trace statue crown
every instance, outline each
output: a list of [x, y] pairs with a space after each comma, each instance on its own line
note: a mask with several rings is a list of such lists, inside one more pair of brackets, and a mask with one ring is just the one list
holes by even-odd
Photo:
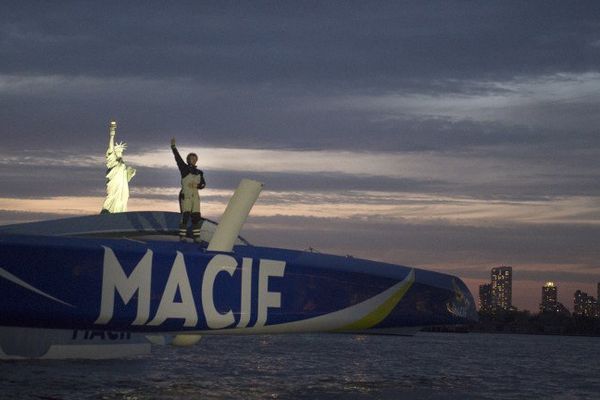
[[114, 145], [114, 147], [115, 151], [120, 150], [120, 151], [124, 151], [127, 147], [127, 144], [124, 142], [120, 142]]

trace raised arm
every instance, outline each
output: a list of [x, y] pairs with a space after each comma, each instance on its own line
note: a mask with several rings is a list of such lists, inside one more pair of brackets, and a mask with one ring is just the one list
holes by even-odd
[[171, 148], [175, 157], [176, 162], [180, 171], [182, 174], [182, 176], [185, 171], [187, 171], [187, 165], [182, 158], [176, 147], [176, 142], [175, 138], [171, 138]]
[[114, 150], [114, 138], [116, 134], [116, 130], [117, 124], [116, 126], [116, 121], [112, 121], [110, 122], [109, 131], [109, 143], [107, 153], [112, 153]]

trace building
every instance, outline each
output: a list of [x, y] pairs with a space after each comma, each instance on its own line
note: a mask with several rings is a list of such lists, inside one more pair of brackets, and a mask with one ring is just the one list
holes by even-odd
[[492, 311], [493, 306], [491, 290], [491, 284], [484, 284], [479, 286], [479, 301], [480, 311], [484, 312], [488, 312]]
[[540, 305], [540, 313], [550, 313], [566, 315], [570, 315], [568, 310], [562, 303], [558, 302], [558, 287], [552, 282], [547, 282], [542, 288], [542, 299]]
[[589, 318], [598, 318], [598, 304], [595, 298], [580, 290], [577, 290], [574, 294], [574, 308], [573, 315], [586, 317]]
[[552, 282], [547, 282], [542, 288], [542, 297], [540, 307], [540, 312], [552, 312], [555, 310], [558, 303], [557, 294], [557, 286]]
[[501, 267], [492, 268], [491, 275], [491, 285], [492, 305], [493, 309], [508, 310], [512, 309], [512, 267], [508, 266], [499, 266]]

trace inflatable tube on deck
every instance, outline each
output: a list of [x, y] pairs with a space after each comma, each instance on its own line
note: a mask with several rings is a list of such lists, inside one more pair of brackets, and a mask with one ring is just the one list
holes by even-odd
[[263, 183], [247, 179], [243, 179], [230, 200], [227, 207], [207, 248], [208, 251], [214, 251], [231, 252], [242, 227], [246, 220], [263, 187]]

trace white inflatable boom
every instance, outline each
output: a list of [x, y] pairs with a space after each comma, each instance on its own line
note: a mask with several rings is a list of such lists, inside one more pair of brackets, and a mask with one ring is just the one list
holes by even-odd
[[208, 251], [212, 251], [231, 252], [242, 227], [246, 220], [263, 187], [263, 183], [247, 179], [243, 179], [231, 198], [225, 210], [213, 236], [207, 248]]

